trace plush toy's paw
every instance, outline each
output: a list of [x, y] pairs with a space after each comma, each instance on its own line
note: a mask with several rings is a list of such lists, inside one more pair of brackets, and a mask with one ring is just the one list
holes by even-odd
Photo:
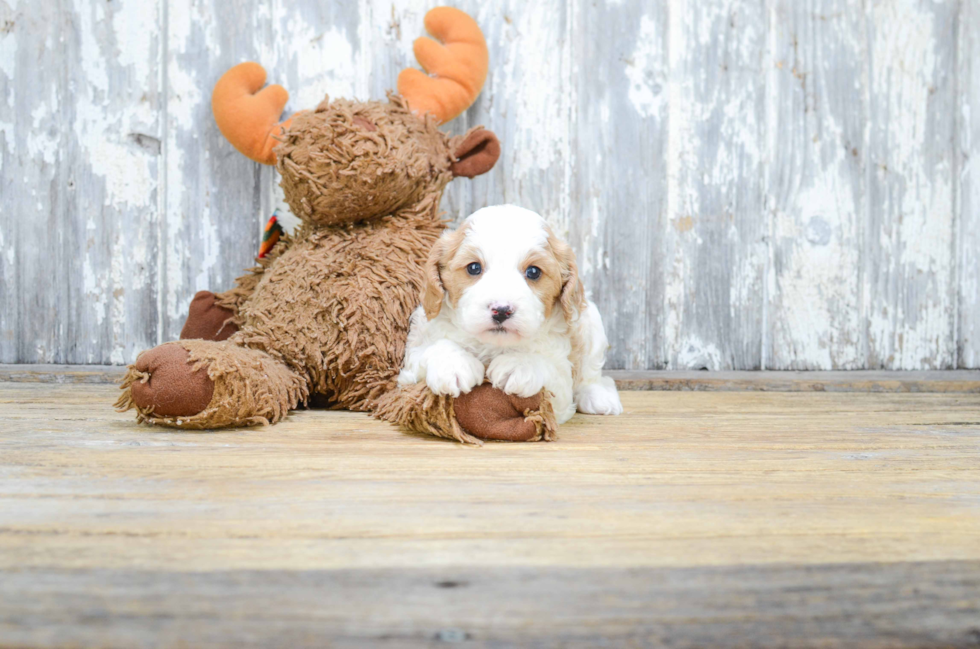
[[215, 303], [216, 295], [208, 291], [201, 291], [196, 293], [190, 305], [187, 319], [180, 335], [180, 340], [191, 339], [199, 339], [217, 341], [225, 340], [238, 331], [238, 327], [232, 320], [235, 314], [232, 310], [219, 306]]
[[578, 411], [586, 414], [607, 415], [620, 415], [623, 410], [615, 383], [611, 377], [603, 377], [597, 382], [579, 386], [575, 393], [575, 400]]
[[541, 360], [533, 356], [522, 354], [504, 354], [492, 360], [487, 370], [487, 378], [493, 386], [511, 395], [522, 397], [531, 397], [541, 392], [544, 386], [547, 375], [547, 369]]
[[427, 354], [425, 373], [426, 383], [433, 393], [439, 395], [456, 397], [469, 391], [483, 382], [484, 374], [484, 366], [480, 361], [454, 344], [442, 345], [438, 342]]
[[164, 417], [192, 416], [204, 410], [210, 402], [214, 391], [214, 384], [204, 369], [194, 370], [187, 350], [179, 344], [168, 343], [143, 352], [137, 359], [134, 369], [144, 375], [144, 380], [136, 381], [131, 384], [132, 401], [141, 411], [152, 410], [153, 416]]
[[[469, 434], [480, 439], [506, 441], [528, 441], [554, 438], [554, 424], [541, 414], [542, 394], [537, 394], [528, 398], [518, 397], [504, 392], [488, 384], [484, 384], [456, 398], [453, 405], [457, 422]], [[528, 416], [532, 412], [537, 414]]]

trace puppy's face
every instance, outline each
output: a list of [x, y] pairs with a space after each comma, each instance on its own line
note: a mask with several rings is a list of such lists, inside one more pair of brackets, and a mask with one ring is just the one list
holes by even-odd
[[457, 231], [445, 234], [435, 245], [429, 257], [423, 303], [428, 319], [436, 318], [446, 301], [452, 309], [455, 325], [485, 343], [506, 346], [534, 337], [557, 307], [568, 320], [575, 317], [584, 300], [573, 254], [569, 246], [557, 238], [538, 214], [511, 205], [481, 209], [466, 220]]

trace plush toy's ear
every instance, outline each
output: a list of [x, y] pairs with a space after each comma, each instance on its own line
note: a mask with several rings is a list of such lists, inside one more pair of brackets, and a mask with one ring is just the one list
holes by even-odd
[[562, 279], [562, 285], [559, 300], [565, 320], [570, 323], [577, 318], [585, 306], [585, 295], [584, 288], [578, 276], [577, 265], [574, 252], [568, 244], [551, 234], [549, 238], [549, 244], [560, 266]]
[[439, 123], [447, 122], [463, 112], [474, 102], [481, 90], [487, 75], [489, 58], [486, 42], [480, 28], [470, 16], [460, 10], [449, 7], [437, 7], [427, 13], [424, 20], [426, 30], [441, 42], [425, 37], [418, 38], [414, 44], [414, 52], [417, 60], [428, 74], [413, 68], [404, 69], [398, 76], [398, 91], [407, 101], [411, 110], [421, 117], [431, 113]]
[[251, 159], [267, 165], [277, 164], [273, 149], [278, 143], [274, 136], [280, 135], [291, 124], [291, 119], [278, 123], [289, 96], [287, 91], [280, 85], [271, 85], [263, 88], [266, 78], [266, 72], [262, 66], [253, 62], [246, 62], [235, 66], [226, 72], [215, 85], [212, 96], [212, 108], [217, 125], [224, 136], [236, 149]]
[[451, 170], [454, 176], [470, 178], [483, 174], [491, 170], [499, 158], [501, 150], [499, 142], [494, 133], [481, 127], [472, 128], [458, 143], [453, 142], [453, 155], [455, 159], [451, 166]]

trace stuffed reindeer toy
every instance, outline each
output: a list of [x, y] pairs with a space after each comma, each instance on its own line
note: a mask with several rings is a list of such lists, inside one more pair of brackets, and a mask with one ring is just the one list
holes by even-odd
[[478, 126], [462, 136], [450, 137], [436, 128], [467, 109], [478, 95], [488, 72], [488, 55], [484, 37], [475, 22], [462, 11], [441, 6], [425, 15], [426, 30], [440, 41], [420, 37], [414, 45], [415, 56], [429, 74], [407, 68], [398, 77], [398, 95], [389, 93], [388, 101], [323, 100], [318, 107], [278, 123], [289, 94], [279, 85], [264, 86], [266, 73], [258, 63], [242, 63], [225, 73], [213, 89], [212, 106], [220, 132], [245, 156], [278, 169], [285, 198], [301, 225], [281, 241], [226, 293], [197, 293], [180, 339], [145, 351], [127, 371], [117, 408], [137, 410], [137, 421], [178, 428], [202, 429], [275, 423], [312, 397], [331, 407], [371, 412], [414, 430], [467, 442], [489, 439], [524, 441], [553, 438], [555, 425], [546, 393], [522, 400], [485, 384], [458, 398], [433, 395], [424, 385], [405, 390], [396, 387], [411, 316], [420, 303], [425, 260], [445, 226], [438, 209], [445, 186], [456, 176], [471, 178], [491, 170], [501, 150], [494, 134]]

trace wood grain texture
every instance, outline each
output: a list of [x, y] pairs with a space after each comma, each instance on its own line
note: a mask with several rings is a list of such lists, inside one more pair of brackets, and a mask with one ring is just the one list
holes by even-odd
[[868, 117], [867, 47], [862, 3], [849, 0], [780, 1], [770, 5], [767, 120], [768, 156], [772, 162], [767, 168], [766, 195], [769, 220], [770, 256], [767, 283], [765, 367], [788, 369], [852, 369], [865, 367], [865, 336], [862, 330], [862, 290], [861, 243], [867, 196], [865, 130]]
[[958, 299], [958, 317], [957, 354], [959, 367], [980, 367], [980, 5], [974, 2], [963, 2], [960, 11], [957, 38], [957, 81], [958, 93], [955, 111], [958, 138], [955, 174], [957, 205], [956, 252]]
[[459, 644], [469, 647], [585, 647], [608, 646], [733, 647], [976, 647], [977, 591], [980, 587], [980, 562], [923, 562], [791, 566], [595, 569], [500, 567], [489, 570], [468, 566], [423, 569], [303, 570], [243, 570], [210, 572], [43, 569], [8, 571], [0, 585], [0, 640], [39, 647], [72, 645], [120, 647], [203, 646], [375, 647], [440, 646]]
[[766, 221], [763, 214], [763, 167], [766, 27], [767, 17], [763, 3], [734, 0], [713, 0], [709, 2], [672, 2], [668, 28], [670, 71], [667, 164], [667, 224], [662, 231], [667, 272], [664, 293], [667, 369], [760, 369], [762, 361]]
[[[977, 7], [962, 1], [744, 0], [591, 3], [584, 0], [457, 2], [477, 18], [486, 33], [492, 63], [487, 85], [475, 105], [447, 127], [455, 134], [481, 123], [500, 135], [504, 150], [497, 168], [481, 178], [452, 183], [442, 207], [454, 222], [486, 204], [513, 202], [541, 211], [574, 244], [589, 286], [608, 323], [611, 369], [931, 369], [980, 367], [980, 267], [977, 261], [977, 87]], [[207, 106], [211, 87], [223, 71], [240, 60], [257, 59], [292, 95], [287, 111], [313, 107], [324, 95], [382, 99], [403, 67], [414, 65], [410, 49], [434, 0], [361, 0], [357, 3], [185, 0], [50, 2], [0, 1], [0, 363], [127, 363], [142, 349], [176, 336], [195, 290], [224, 290], [253, 258], [264, 220], [281, 199], [276, 173], [243, 159], [220, 137]]]
[[667, 171], [666, 160], [668, 115], [668, 16], [666, 3], [609, 3], [575, 2], [572, 6], [574, 54], [575, 97], [572, 192], [573, 210], [569, 238], [576, 249], [580, 272], [603, 317], [611, 346], [607, 366], [618, 368], [657, 368], [665, 366], [665, 268], [662, 236], [666, 223]]
[[160, 81], [160, 35], [155, 26], [162, 4], [156, 0], [138, 3], [79, 2], [74, 5], [17, 2], [0, 6], [0, 70], [2, 147], [3, 202], [0, 241], [3, 249], [0, 330], [0, 358], [16, 362], [123, 363], [156, 338], [157, 275], [153, 259], [158, 243], [157, 234], [161, 114], [164, 104]]
[[959, 2], [922, 3], [912, 0], [869, 5], [870, 76], [869, 167], [869, 199], [864, 252], [868, 357], [867, 366], [891, 369], [940, 369], [955, 366], [955, 288], [953, 284], [953, 183], [954, 151], [953, 147], [956, 14]]
[[116, 390], [109, 386], [0, 383], [0, 644], [125, 646], [197, 644], [402, 644], [467, 639], [476, 645], [592, 646], [605, 637], [614, 643], [726, 646], [969, 646], [980, 606], [980, 434], [978, 394], [825, 394], [661, 392], [624, 392], [625, 415], [615, 418], [575, 416], [554, 444], [490, 444], [478, 449], [405, 433], [360, 413], [301, 411], [278, 426], [211, 433], [189, 433], [143, 427], [104, 405]]

